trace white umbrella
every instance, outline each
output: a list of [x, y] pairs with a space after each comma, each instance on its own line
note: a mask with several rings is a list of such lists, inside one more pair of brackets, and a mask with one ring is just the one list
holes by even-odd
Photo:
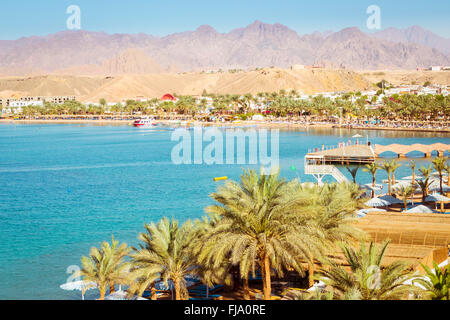
[[435, 194], [430, 195], [424, 199], [426, 200], [424, 201], [431, 202], [446, 202], [450, 201], [450, 198], [449, 198], [437, 193], [433, 193]]
[[92, 282], [89, 282], [83, 280], [77, 281], [68, 282], [59, 286], [62, 290], [72, 291], [76, 290], [81, 291], [82, 295], [82, 300], [84, 300], [84, 295], [86, 291], [97, 287], [96, 283]]
[[386, 207], [390, 205], [391, 203], [385, 200], [378, 198], [373, 198], [365, 203], [366, 206], [373, 207]]
[[405, 211], [401, 211], [404, 213], [427, 213], [425, 214], [432, 213], [438, 213], [440, 212], [431, 209], [423, 205], [419, 205]]
[[383, 189], [383, 185], [379, 184], [376, 184], [374, 187], [372, 184], [366, 184], [362, 186], [367, 189], [372, 190], [378, 191]]
[[363, 136], [359, 134], [357, 134], [352, 137], [354, 138], [362, 138]]
[[[440, 187], [439, 182], [437, 185], [433, 183], [430, 187], [429, 190], [429, 191], [434, 192], [440, 192]], [[444, 185], [443, 186], [443, 192], [448, 193], [446, 192], [450, 192], [450, 186]]]
[[403, 187], [408, 187], [412, 185], [411, 181], [399, 181], [391, 187], [394, 189], [395, 189]]
[[378, 197], [382, 200], [384, 200], [390, 203], [391, 204], [403, 204], [403, 201], [390, 195], [385, 195], [381, 197]]
[[[409, 176], [405, 177], [398, 180], [405, 181], [412, 181], [413, 177], [414, 176]], [[423, 180], [424, 178], [423, 176], [417, 175], [414, 177], [416, 182], [418, 180]]]
[[105, 297], [105, 300], [148, 300], [146, 299], [141, 297], [135, 296], [128, 298], [126, 292], [122, 291], [117, 291]]

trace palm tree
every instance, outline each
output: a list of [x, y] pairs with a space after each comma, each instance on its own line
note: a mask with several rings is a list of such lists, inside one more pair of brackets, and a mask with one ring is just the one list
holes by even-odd
[[433, 263], [434, 269], [432, 270], [426, 266], [421, 263], [422, 268], [426, 271], [427, 275], [426, 274], [427, 279], [416, 279], [412, 281], [418, 283], [424, 287], [429, 297], [433, 300], [450, 300], [450, 265], [446, 266], [444, 272], [434, 261]]
[[271, 175], [259, 174], [255, 170], [244, 171], [240, 183], [229, 181], [210, 196], [218, 203], [205, 209], [208, 213], [220, 216], [220, 220], [204, 241], [200, 257], [201, 261], [208, 261], [215, 266], [219, 266], [224, 260], [230, 259], [232, 265], [239, 265], [242, 277], [247, 279], [250, 272], [255, 276], [256, 266], [260, 268], [263, 280], [263, 293], [266, 300], [271, 300], [271, 268], [281, 276], [285, 267], [291, 267], [300, 273], [304, 273], [299, 259], [311, 263], [315, 252], [319, 252], [317, 236], [310, 226], [299, 223], [299, 219], [290, 205], [295, 203], [292, 198], [299, 186], [297, 179], [289, 182], [279, 178], [279, 172]]
[[409, 164], [407, 165], [411, 168], [412, 172], [412, 184], [415, 185], [415, 174], [416, 162], [414, 160], [410, 160]]
[[424, 178], [423, 180], [419, 180], [418, 183], [418, 184], [422, 191], [422, 202], [424, 202], [426, 197], [428, 196], [428, 191], [430, 184], [430, 177], [432, 170], [431, 164], [428, 168], [427, 168], [423, 166], [419, 169], [419, 171], [422, 175]]
[[353, 179], [353, 183], [357, 184], [356, 183], [356, 176], [359, 169], [359, 167], [357, 166], [353, 168], [347, 167], [346, 168], [349, 172], [351, 175]]
[[407, 202], [410, 197], [414, 195], [415, 189], [415, 185], [412, 185], [412, 184], [408, 186], [401, 186], [396, 189], [397, 193], [401, 196], [404, 203], [404, 208], [406, 212], [407, 209]]
[[395, 174], [396, 170], [402, 166], [402, 165], [397, 162], [398, 161], [393, 160], [391, 164], [392, 166], [392, 184], [395, 185], [396, 183]]
[[447, 163], [444, 168], [445, 173], [446, 171], [447, 177], [447, 185], [450, 186], [450, 165]]
[[438, 172], [440, 181], [440, 192], [443, 196], [444, 195], [443, 190], [443, 174], [445, 170], [446, 164], [446, 160], [447, 162], [448, 158], [440, 157], [436, 157], [432, 162], [434, 169]]
[[107, 286], [110, 285], [110, 293], [114, 293], [114, 284], [118, 283], [123, 284], [127, 283], [127, 271], [129, 268], [129, 264], [123, 259], [128, 255], [130, 251], [129, 247], [124, 243], [119, 245], [119, 241], [115, 240], [113, 236], [112, 237], [111, 244], [107, 242], [103, 242], [100, 247], [100, 249], [93, 247], [90, 252], [89, 257], [83, 256], [81, 259], [82, 268], [78, 274], [84, 278], [84, 281], [95, 282], [100, 292], [100, 300], [103, 300], [105, 296]]
[[229, 258], [232, 265], [239, 265], [241, 275], [245, 280], [251, 272], [254, 276], [256, 267], [259, 266], [263, 279], [264, 299], [271, 299], [271, 269], [281, 277], [285, 268], [296, 269], [302, 276], [304, 272], [301, 262], [309, 263], [311, 275], [314, 258], [320, 258], [339, 241], [348, 241], [359, 236], [358, 231], [351, 224], [351, 217], [359, 203], [358, 199], [362, 193], [355, 184], [329, 185], [302, 188], [297, 180], [287, 181], [279, 178], [279, 172], [270, 175], [258, 174], [255, 170], [244, 171], [240, 183], [229, 181], [210, 196], [220, 204], [208, 207], [206, 211], [221, 217], [217, 225], [203, 242], [201, 261], [209, 260], [216, 265]]
[[393, 163], [386, 160], [383, 164], [382, 167], [382, 169], [386, 171], [388, 175], [388, 191], [389, 195], [393, 195], [392, 194], [391, 190], [392, 182], [391, 176], [393, 171]]
[[398, 260], [386, 266], [382, 266], [382, 261], [386, 252], [389, 241], [385, 241], [378, 249], [372, 241], [367, 249], [365, 243], [361, 243], [358, 251], [347, 245], [341, 247], [347, 263], [351, 267], [349, 272], [343, 266], [339, 265], [335, 262], [329, 262], [330, 268], [325, 269], [320, 272], [320, 277], [324, 283], [332, 287], [335, 295], [340, 298], [350, 294], [362, 300], [396, 300], [408, 297], [411, 292], [416, 292], [419, 288], [404, 283], [413, 277], [409, 269], [409, 264]]
[[[376, 185], [376, 178], [375, 176], [378, 169], [382, 169], [381, 168], [379, 165], [375, 163], [370, 163], [372, 164], [367, 164], [363, 170], [363, 171], [368, 172], [372, 174], [373, 181], [372, 185], [374, 189]], [[372, 198], [376, 197], [375, 196], [375, 191], [376, 190], [372, 189]]]
[[196, 231], [192, 222], [188, 220], [180, 227], [178, 221], [164, 218], [156, 224], [145, 225], [146, 233], [140, 233], [139, 238], [143, 243], [137, 248], [133, 248], [133, 253], [130, 255], [132, 260], [131, 278], [133, 281], [129, 291], [130, 294], [136, 293], [140, 296], [151, 285], [158, 279], [161, 279], [167, 287], [169, 279], [173, 282], [175, 291], [175, 300], [181, 300], [187, 298], [187, 294], [185, 276], [195, 271], [196, 263], [190, 246], [194, 239]]

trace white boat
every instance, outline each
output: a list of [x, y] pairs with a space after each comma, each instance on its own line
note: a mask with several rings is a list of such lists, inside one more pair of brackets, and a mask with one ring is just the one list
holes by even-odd
[[137, 119], [133, 124], [133, 126], [138, 127], [144, 127], [155, 126], [156, 124], [154, 120], [155, 119]]

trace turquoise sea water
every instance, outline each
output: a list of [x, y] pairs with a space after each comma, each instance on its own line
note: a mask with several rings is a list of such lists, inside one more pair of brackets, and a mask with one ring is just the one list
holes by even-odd
[[[204, 214], [203, 208], [212, 202], [207, 196], [224, 182], [214, 182], [212, 177], [225, 176], [238, 180], [243, 165], [174, 165], [171, 160], [171, 150], [177, 143], [170, 140], [172, 131], [138, 129], [128, 126], [60, 125], [26, 125], [6, 124], [0, 126], [0, 299], [80, 299], [80, 293], [63, 291], [58, 287], [70, 276], [65, 272], [70, 265], [79, 265], [80, 257], [89, 253], [89, 249], [104, 240], [109, 240], [112, 234], [118, 239], [136, 246], [138, 233], [143, 231], [143, 225], [166, 216], [182, 220], [199, 218]], [[309, 148], [339, 144], [357, 133], [369, 138], [372, 143], [386, 144], [397, 143], [409, 144], [418, 143], [429, 144], [437, 142], [450, 143], [450, 135], [423, 133], [325, 129], [309, 131], [280, 131], [280, 162], [282, 175], [289, 179], [297, 177], [303, 181], [313, 181], [313, 177], [303, 175], [303, 158]], [[359, 171], [357, 180], [362, 183], [371, 183], [371, 175]], [[410, 169], [404, 166], [397, 172], [397, 177], [411, 175]], [[386, 179], [386, 173], [379, 171], [378, 180]], [[341, 167], [343, 174], [350, 177], [347, 171]], [[422, 159], [418, 159], [419, 164], [427, 163]]]

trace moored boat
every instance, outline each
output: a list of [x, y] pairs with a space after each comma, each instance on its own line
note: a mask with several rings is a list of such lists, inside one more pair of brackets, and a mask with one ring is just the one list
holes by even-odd
[[135, 121], [134, 120], [133, 126], [138, 127], [143, 127], [154, 126], [156, 125], [154, 120], [152, 119], [139, 119]]

